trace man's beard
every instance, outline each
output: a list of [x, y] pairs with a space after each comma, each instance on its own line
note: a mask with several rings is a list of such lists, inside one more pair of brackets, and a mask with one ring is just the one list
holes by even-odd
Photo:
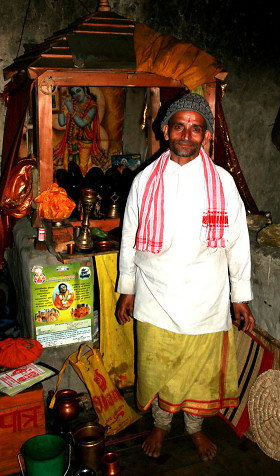
[[[199, 155], [200, 145], [194, 143], [190, 141], [173, 141], [171, 150], [178, 156], [181, 157], [190, 157], [195, 155], [195, 156]], [[179, 149], [178, 145], [182, 146]], [[183, 147], [185, 143], [186, 147]], [[186, 149], [187, 145], [189, 147]]]

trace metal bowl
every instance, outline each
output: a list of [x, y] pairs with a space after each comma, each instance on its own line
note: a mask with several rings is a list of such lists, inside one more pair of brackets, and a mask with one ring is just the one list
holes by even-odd
[[102, 240], [104, 241], [98, 241], [94, 242], [94, 249], [101, 252], [102, 251], [108, 251], [114, 248], [115, 244], [114, 242], [106, 240]]

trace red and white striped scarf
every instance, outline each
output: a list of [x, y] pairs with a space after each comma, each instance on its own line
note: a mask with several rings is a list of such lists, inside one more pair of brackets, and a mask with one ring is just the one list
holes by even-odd
[[[170, 155], [170, 151], [168, 148], [155, 162], [145, 187], [140, 210], [139, 225], [136, 240], [136, 248], [140, 251], [149, 251], [153, 253], [158, 253], [162, 250], [163, 242], [164, 220], [164, 185], [163, 174], [168, 162]], [[212, 161], [201, 147], [200, 153], [202, 160], [205, 179], [207, 198], [207, 206], [202, 218], [202, 226], [201, 239], [208, 242], [208, 247], [225, 247], [226, 240], [225, 236], [228, 225], [228, 216], [225, 207], [225, 201], [222, 183], [216, 168]]]

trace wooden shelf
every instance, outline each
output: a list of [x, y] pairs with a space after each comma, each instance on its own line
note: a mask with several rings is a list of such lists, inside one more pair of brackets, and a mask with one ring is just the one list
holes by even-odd
[[60, 255], [64, 264], [71, 262], [71, 259], [90, 257], [99, 255], [103, 255], [113, 253], [118, 253], [119, 251], [119, 243], [116, 241], [111, 240], [109, 241], [115, 244], [114, 248], [111, 249], [107, 251], [97, 251], [93, 250], [89, 252], [81, 252], [77, 251], [70, 255], [71, 254], [61, 252]]

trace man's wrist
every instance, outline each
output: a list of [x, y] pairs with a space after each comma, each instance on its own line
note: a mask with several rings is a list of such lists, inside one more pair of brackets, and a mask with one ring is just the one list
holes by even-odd
[[231, 303], [233, 304], [238, 303], [239, 304], [240, 303], [249, 304], [249, 301], [235, 301]]

